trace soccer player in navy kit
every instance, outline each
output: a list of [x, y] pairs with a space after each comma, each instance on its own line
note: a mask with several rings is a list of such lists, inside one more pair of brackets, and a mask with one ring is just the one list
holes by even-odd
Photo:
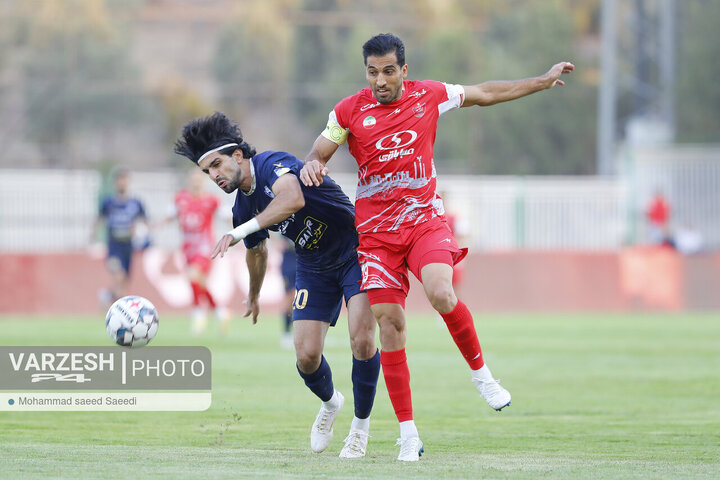
[[241, 240], [245, 243], [250, 282], [246, 313], [256, 324], [259, 311], [258, 299], [266, 270], [268, 230], [276, 231], [294, 241], [297, 255], [296, 294], [293, 313], [293, 327], [298, 371], [307, 386], [323, 402], [311, 431], [311, 447], [314, 452], [321, 452], [327, 448], [332, 437], [334, 422], [344, 402], [342, 394], [334, 389], [331, 368], [322, 353], [325, 337], [329, 327], [335, 325], [340, 312], [343, 296], [347, 306], [353, 365], [352, 374], [355, 414], [345, 445], [340, 454], [341, 458], [357, 458], [365, 455], [369, 429], [369, 417], [373, 404], [380, 367], [380, 356], [375, 344], [375, 322], [366, 293], [360, 289], [361, 272], [358, 264], [356, 248], [358, 243], [354, 222], [353, 205], [335, 182], [326, 178], [321, 188], [309, 188], [301, 185], [297, 176], [304, 163], [286, 152], [267, 151], [258, 154], [243, 138], [239, 128], [222, 113], [217, 112], [210, 116], [193, 120], [186, 124], [174, 151], [192, 160], [226, 193], [237, 192], [233, 213], [233, 229], [221, 238], [211, 257], [223, 256], [228, 248]]
[[105, 221], [107, 229], [107, 268], [111, 276], [111, 287], [105, 291], [101, 291], [102, 303], [107, 303], [106, 307], [119, 298], [125, 295], [131, 267], [133, 248], [132, 238], [137, 223], [146, 220], [145, 209], [139, 199], [129, 196], [129, 172], [123, 168], [119, 168], [114, 172], [115, 194], [104, 199], [101, 205], [100, 210], [91, 231], [90, 242], [94, 243], [101, 221]]

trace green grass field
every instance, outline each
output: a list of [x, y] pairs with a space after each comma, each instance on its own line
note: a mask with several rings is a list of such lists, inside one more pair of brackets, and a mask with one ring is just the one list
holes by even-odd
[[[513, 395], [512, 406], [497, 414], [477, 394], [468, 372], [447, 331], [428, 315], [409, 318], [408, 355], [412, 378], [415, 418], [427, 452], [416, 465], [396, 462], [398, 427], [381, 377], [372, 418], [368, 457], [356, 461], [337, 458], [352, 417], [352, 401], [347, 402], [339, 417], [331, 447], [322, 454], [310, 453], [309, 431], [320, 403], [303, 385], [294, 368], [294, 353], [280, 349], [279, 319], [269, 314], [256, 327], [237, 319], [229, 337], [222, 338], [212, 330], [196, 341], [189, 336], [186, 316], [161, 316], [160, 332], [152, 345], [206, 344], [213, 352], [213, 404], [206, 412], [0, 412], [0, 478], [392, 478], [506, 478], [513, 479], [720, 478], [720, 319], [714, 314], [652, 315], [482, 315], [475, 318], [488, 365]], [[0, 343], [7, 345], [110, 345], [101, 314], [96, 318], [0, 317]], [[351, 400], [350, 355], [345, 319], [329, 334], [325, 354], [333, 368], [336, 387]]]

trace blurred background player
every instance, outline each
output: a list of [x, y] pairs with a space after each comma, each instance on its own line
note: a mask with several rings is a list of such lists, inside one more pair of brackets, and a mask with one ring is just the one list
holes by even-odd
[[102, 200], [99, 213], [91, 229], [90, 240], [91, 245], [96, 242], [99, 228], [101, 223], [105, 222], [106, 228], [107, 259], [106, 264], [111, 279], [109, 288], [100, 290], [99, 297], [102, 304], [106, 308], [118, 298], [125, 296], [130, 273], [133, 253], [133, 241], [136, 229], [147, 230], [145, 210], [140, 200], [129, 195], [130, 177], [128, 169], [120, 167], [113, 172], [114, 188], [114, 193]]
[[[448, 225], [459, 245], [467, 245], [469, 238], [470, 229], [468, 223], [462, 215], [455, 208], [446, 191], [439, 191], [438, 194], [442, 200], [444, 208], [444, 215]], [[465, 267], [465, 263], [460, 261], [453, 266], [452, 285], [456, 292], [463, 280]]]
[[291, 331], [294, 299], [296, 291], [295, 286], [297, 263], [297, 258], [294, 243], [288, 239], [282, 238], [282, 253], [281, 272], [283, 279], [285, 291], [285, 296], [283, 300], [283, 333], [281, 341], [281, 346], [286, 349], [291, 349], [293, 346], [293, 340]]
[[219, 206], [219, 201], [217, 197], [205, 191], [206, 177], [201, 171], [194, 169], [188, 173], [187, 188], [178, 191], [175, 197], [172, 214], [165, 219], [162, 224], [177, 220], [182, 233], [182, 248], [186, 263], [186, 273], [193, 293], [193, 305], [191, 323], [191, 331], [193, 335], [200, 335], [207, 327], [208, 308], [213, 309], [223, 333], [228, 333], [231, 317], [228, 310], [224, 307], [217, 304], [207, 285], [207, 279], [211, 266], [210, 256], [215, 242], [213, 224], [214, 218]]

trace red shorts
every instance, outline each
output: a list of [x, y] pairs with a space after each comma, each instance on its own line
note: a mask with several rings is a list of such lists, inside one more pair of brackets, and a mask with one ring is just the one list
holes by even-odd
[[202, 272], [207, 275], [211, 268], [211, 260], [208, 256], [199, 254], [195, 254], [191, 255], [186, 255], [186, 261], [188, 266], [192, 266], [198, 269]]
[[396, 303], [404, 307], [409, 288], [408, 270], [422, 282], [420, 271], [426, 265], [433, 263], [443, 263], [453, 266], [462, 260], [468, 251], [459, 247], [444, 217], [437, 217], [417, 226], [396, 231], [359, 234], [358, 259], [362, 270], [362, 288], [367, 291], [371, 305], [379, 303]]

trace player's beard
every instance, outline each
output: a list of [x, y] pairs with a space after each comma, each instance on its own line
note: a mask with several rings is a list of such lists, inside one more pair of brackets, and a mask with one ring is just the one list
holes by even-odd
[[[227, 178], [223, 177], [217, 179], [216, 184], [226, 193], [231, 193], [238, 189], [240, 185], [240, 181], [239, 177], [240, 175], [239, 171], [236, 175], [231, 178]], [[222, 183], [225, 185], [221, 186], [221, 184]]]
[[400, 90], [401, 92], [401, 87], [399, 87], [395, 90], [389, 87], [385, 87], [385, 93], [390, 94], [383, 97], [379, 97], [377, 86], [373, 92], [374, 96], [379, 103], [385, 105], [383, 104], [388, 104], [393, 102], [398, 99]]

